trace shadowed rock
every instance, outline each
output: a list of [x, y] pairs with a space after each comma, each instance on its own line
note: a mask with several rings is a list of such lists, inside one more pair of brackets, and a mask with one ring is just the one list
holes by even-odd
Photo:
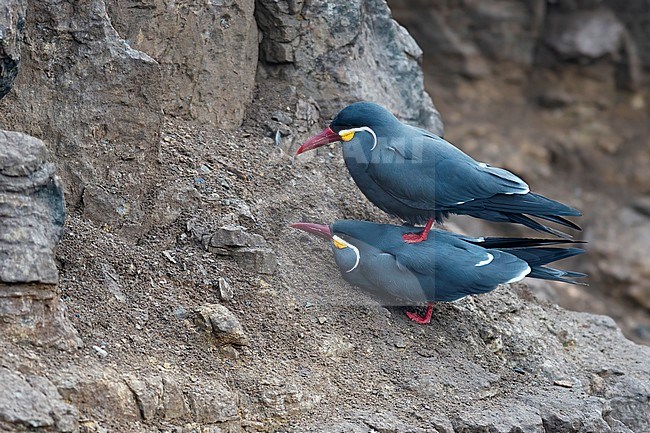
[[14, 81], [18, 73], [20, 62], [20, 43], [23, 35], [25, 23], [25, 14], [26, 0], [4, 0], [0, 6], [0, 99], [6, 95], [11, 89]]

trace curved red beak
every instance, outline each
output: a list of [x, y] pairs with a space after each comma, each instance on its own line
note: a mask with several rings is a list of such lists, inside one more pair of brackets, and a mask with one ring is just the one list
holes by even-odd
[[328, 225], [312, 223], [306, 223], [303, 222], [299, 223], [290, 224], [290, 227], [298, 229], [313, 234], [317, 236], [328, 240], [332, 239], [331, 232]]
[[327, 127], [320, 133], [312, 137], [302, 144], [295, 154], [298, 155], [309, 150], [311, 150], [333, 142], [340, 141], [341, 137], [329, 127]]

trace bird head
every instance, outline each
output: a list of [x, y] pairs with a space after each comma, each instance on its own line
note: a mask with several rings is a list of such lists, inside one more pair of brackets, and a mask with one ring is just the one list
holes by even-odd
[[361, 254], [358, 247], [353, 244], [354, 239], [343, 234], [336, 233], [332, 233], [329, 226], [321, 224], [311, 223], [296, 223], [289, 225], [292, 227], [331, 241], [332, 250], [334, 254], [336, 263], [340, 269], [347, 273], [354, 271], [359, 265], [361, 258]]
[[295, 154], [297, 155], [333, 142], [341, 141], [344, 142], [349, 142], [355, 138], [355, 135], [362, 134], [369, 134], [374, 140], [374, 144], [377, 144], [378, 137], [384, 137], [390, 135], [391, 128], [400, 125], [399, 120], [385, 108], [379, 105], [369, 102], [356, 102], [346, 107], [338, 113], [329, 126], [320, 133], [312, 137], [302, 144]]

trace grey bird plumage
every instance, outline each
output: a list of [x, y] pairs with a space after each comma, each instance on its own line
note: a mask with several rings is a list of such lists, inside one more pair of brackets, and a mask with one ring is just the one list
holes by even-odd
[[572, 241], [545, 239], [511, 238], [473, 238], [435, 229], [431, 231], [427, 240], [414, 244], [404, 243], [401, 236], [409, 231], [408, 227], [362, 221], [341, 220], [328, 226], [320, 224], [298, 223], [291, 226], [330, 240], [335, 261], [344, 279], [350, 283], [382, 298], [396, 300], [399, 305], [411, 305], [428, 302], [451, 302], [467, 296], [489, 292], [501, 284], [519, 281], [526, 277], [560, 281], [575, 284], [582, 284], [574, 280], [586, 275], [545, 266], [552, 262], [580, 254], [585, 251], [578, 248], [562, 248], [548, 246]]
[[432, 220], [441, 221], [451, 213], [466, 215], [491, 221], [518, 223], [539, 231], [567, 237], [564, 233], [541, 223], [532, 217], [548, 221], [579, 230], [579, 226], [563, 217], [582, 215], [575, 209], [532, 192], [524, 181], [509, 171], [478, 162], [443, 139], [427, 131], [403, 123], [381, 106], [367, 102], [359, 102], [350, 105], [341, 111], [324, 131], [303, 144], [297, 152], [298, 154], [334, 141], [342, 141], [344, 159], [352, 178], [366, 197], [382, 210], [411, 224], [422, 224]]

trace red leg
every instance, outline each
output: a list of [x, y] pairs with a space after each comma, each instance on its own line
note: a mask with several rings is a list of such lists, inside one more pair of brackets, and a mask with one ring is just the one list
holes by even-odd
[[420, 316], [419, 314], [411, 312], [406, 312], [407, 317], [411, 320], [417, 323], [422, 324], [429, 324], [432, 316], [433, 307], [433, 303], [428, 303], [426, 312], [424, 316]]
[[410, 243], [416, 243], [421, 242], [427, 240], [428, 235], [434, 221], [433, 219], [429, 219], [427, 222], [423, 231], [419, 233], [407, 233], [402, 236], [405, 242]]

